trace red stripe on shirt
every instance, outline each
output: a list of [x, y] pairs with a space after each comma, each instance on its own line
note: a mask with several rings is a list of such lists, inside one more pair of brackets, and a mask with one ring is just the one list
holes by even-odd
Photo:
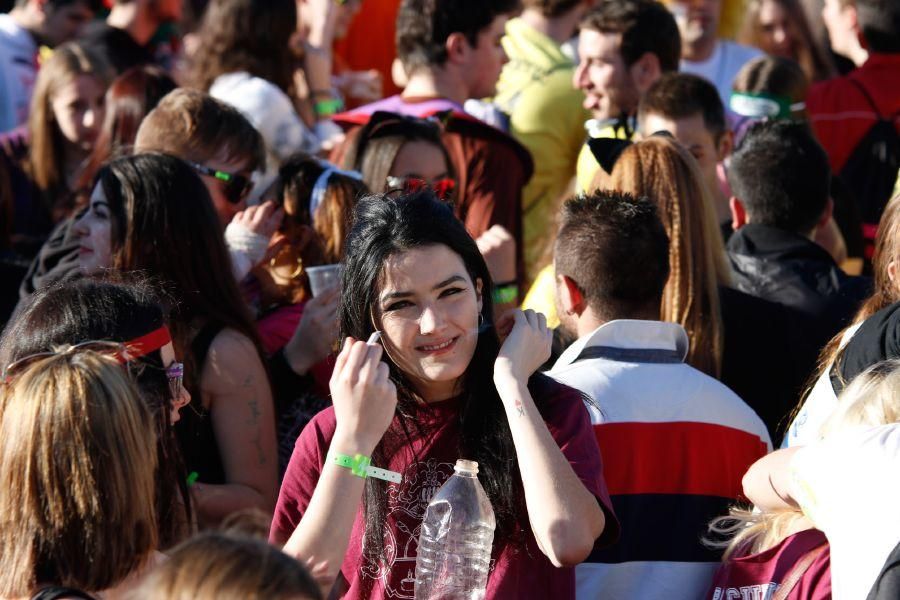
[[691, 494], [737, 498], [742, 495], [741, 479], [751, 464], [767, 453], [767, 444], [756, 435], [727, 426], [695, 422], [625, 422], [593, 425], [604, 463], [604, 477], [611, 495], [634, 494]]

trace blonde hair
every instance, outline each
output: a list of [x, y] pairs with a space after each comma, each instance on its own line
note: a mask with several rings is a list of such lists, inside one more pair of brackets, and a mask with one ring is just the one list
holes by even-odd
[[157, 545], [154, 487], [156, 434], [149, 408], [139, 397], [123, 366], [111, 357], [88, 351], [75, 351], [70, 348], [29, 365], [0, 389], [0, 571], [0, 597], [29, 596], [38, 584], [55, 584], [93, 592], [113, 587], [143, 565]]
[[[827, 438], [853, 427], [883, 425], [900, 421], [900, 359], [892, 359], [873, 365], [854, 379], [840, 395], [838, 407], [820, 428], [821, 438]], [[715, 519], [708, 528], [716, 536], [731, 538], [724, 542], [707, 542], [710, 546], [719, 547], [727, 545], [724, 555], [725, 560], [738, 550], [754, 553], [762, 552], [776, 545], [795, 531], [805, 517], [799, 510], [754, 513], [742, 508], [731, 508], [729, 515]]]
[[900, 283], [892, 280], [890, 274], [890, 267], [893, 262], [900, 267], [900, 194], [888, 202], [881, 216], [875, 241], [872, 261], [874, 273], [873, 292], [856, 313], [851, 324], [833, 337], [820, 353], [815, 373], [811, 377], [800, 402], [794, 409], [788, 422], [792, 422], [801, 409], [818, 379], [832, 367], [841, 351], [843, 339], [847, 331], [861, 323], [877, 312], [900, 300]]
[[315, 581], [299, 562], [262, 540], [238, 533], [205, 532], [173, 549], [165, 563], [149, 574], [138, 590], [131, 596], [132, 600], [233, 600], [255, 599], [278, 600], [319, 600], [321, 596]]
[[53, 99], [60, 89], [79, 76], [92, 76], [102, 83], [105, 89], [111, 81], [112, 73], [110, 67], [102, 56], [76, 43], [67, 43], [55, 49], [50, 59], [44, 63], [38, 73], [31, 102], [28, 124], [30, 140], [27, 170], [37, 187], [49, 202], [47, 208], [52, 210], [52, 206], [66, 190], [66, 183], [63, 176], [63, 139], [55, 120], [52, 105]]
[[610, 182], [613, 188], [639, 196], [646, 196], [658, 206], [660, 216], [670, 239], [670, 275], [663, 293], [660, 319], [682, 325], [690, 338], [688, 363], [713, 377], [720, 376], [724, 339], [724, 333], [718, 287], [730, 284], [730, 273], [713, 206], [712, 196], [705, 186], [696, 161], [690, 153], [669, 137], [653, 136], [625, 149], [613, 167]]

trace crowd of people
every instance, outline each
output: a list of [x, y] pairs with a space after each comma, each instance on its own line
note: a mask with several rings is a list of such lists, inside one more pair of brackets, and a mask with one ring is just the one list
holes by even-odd
[[900, 486], [900, 3], [888, 0], [8, 0], [0, 3], [0, 577], [0, 599], [415, 598], [418, 541], [427, 506], [460, 458], [473, 461], [496, 518], [486, 598], [853, 600], [900, 599]]

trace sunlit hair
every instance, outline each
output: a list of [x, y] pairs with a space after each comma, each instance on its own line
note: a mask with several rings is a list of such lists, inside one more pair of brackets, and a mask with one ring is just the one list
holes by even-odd
[[[853, 427], [886, 425], [900, 421], [900, 360], [894, 359], [875, 364], [855, 378], [840, 395], [838, 408], [834, 411], [822, 426], [819, 433], [822, 438], [829, 438]], [[724, 541], [706, 542], [713, 547], [726, 547], [724, 555], [726, 559], [737, 551], [743, 554], [763, 552], [781, 542], [787, 536], [797, 531], [805, 517], [800, 510], [789, 510], [773, 512], [754, 512], [741, 508], [732, 508], [729, 515], [715, 519], [709, 526], [710, 532]]]
[[820, 352], [816, 371], [810, 379], [802, 400], [793, 411], [791, 420], [799, 413], [815, 383], [823, 374], [829, 371], [841, 352], [843, 339], [847, 331], [863, 322], [879, 311], [900, 300], [900, 281], [891, 280], [890, 271], [892, 265], [900, 266], [900, 194], [889, 201], [881, 217], [877, 232], [872, 260], [874, 275], [873, 292], [858, 310], [850, 325], [836, 334]]
[[743, 25], [737, 36], [737, 42], [759, 48], [766, 52], [770, 52], [763, 42], [764, 38], [760, 21], [760, 14], [764, 3], [770, 1], [779, 5], [786, 14], [796, 38], [793, 56], [787, 57], [798, 63], [810, 81], [818, 81], [830, 78], [835, 74], [835, 68], [829, 56], [813, 35], [800, 0], [749, 0], [743, 20]]
[[151, 573], [132, 596], [132, 600], [243, 600], [249, 598], [262, 598], [274, 600], [319, 600], [321, 595], [315, 582], [305, 568], [297, 561], [263, 540], [232, 533], [205, 532], [182, 544], [170, 553], [166, 562]]
[[345, 240], [351, 225], [353, 209], [357, 200], [367, 194], [368, 190], [362, 181], [335, 171], [328, 177], [321, 200], [313, 216], [310, 212], [312, 191], [329, 165], [314, 157], [299, 152], [282, 162], [274, 187], [274, 201], [283, 207], [285, 215], [279, 230], [285, 239], [281, 248], [269, 262], [258, 265], [253, 271], [261, 285], [264, 299], [271, 304], [296, 304], [311, 297], [306, 267], [340, 263], [343, 258]]
[[51, 58], [42, 65], [37, 77], [31, 102], [28, 124], [30, 143], [27, 167], [30, 176], [42, 194], [48, 210], [53, 210], [53, 204], [69, 191], [64, 176], [63, 154], [64, 142], [52, 109], [52, 101], [59, 90], [79, 76], [91, 76], [98, 80], [104, 88], [110, 83], [112, 71], [104, 58], [93, 51], [76, 43], [67, 43], [55, 49]]
[[154, 473], [156, 466], [155, 431], [149, 409], [139, 397], [124, 368], [113, 358], [92, 352], [77, 352], [59, 348], [59, 354], [36, 361], [0, 388], [0, 548], [0, 597], [30, 596], [38, 583], [60, 585], [95, 592], [115, 586], [143, 564], [158, 544], [154, 506]]
[[610, 184], [614, 189], [646, 197], [657, 204], [660, 216], [670, 240], [670, 275], [663, 293], [660, 319], [682, 325], [690, 338], [689, 364], [706, 373], [716, 377], [720, 374], [724, 340], [724, 333], [718, 288], [730, 284], [730, 273], [713, 206], [713, 200], [704, 183], [695, 159], [674, 140], [663, 136], [654, 136], [625, 149], [613, 168]]

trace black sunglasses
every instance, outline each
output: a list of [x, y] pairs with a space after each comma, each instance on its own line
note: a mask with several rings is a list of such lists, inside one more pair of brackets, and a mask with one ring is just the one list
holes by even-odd
[[233, 204], [238, 204], [245, 199], [252, 189], [253, 183], [251, 179], [242, 175], [230, 173], [210, 168], [195, 162], [187, 161], [187, 164], [200, 173], [214, 178], [224, 183], [224, 194], [227, 200]]

